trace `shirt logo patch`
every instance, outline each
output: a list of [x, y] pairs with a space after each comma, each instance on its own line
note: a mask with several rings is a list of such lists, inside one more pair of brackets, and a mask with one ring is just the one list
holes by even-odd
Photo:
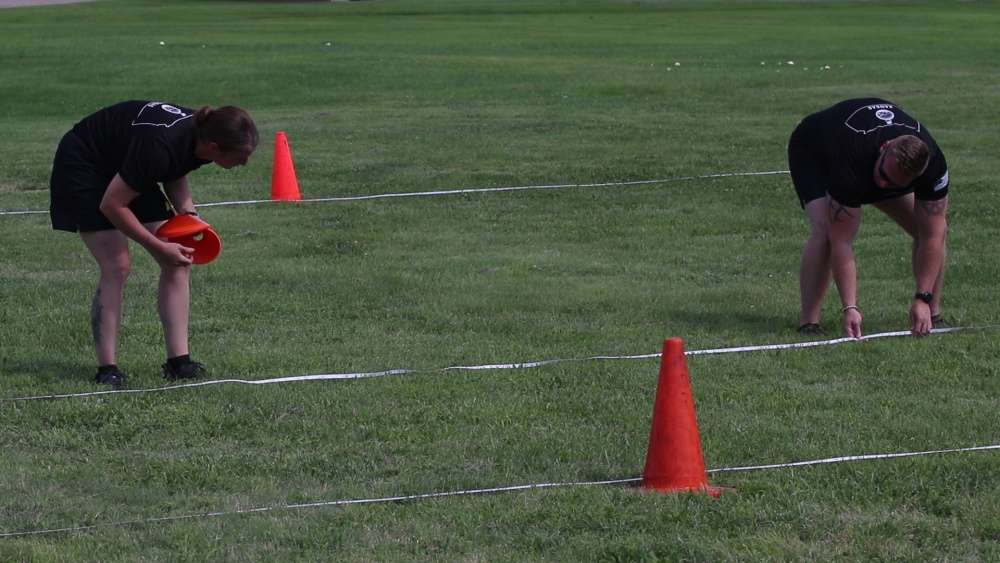
[[901, 112], [897, 113], [898, 109], [891, 104], [873, 104], [857, 108], [845, 121], [845, 125], [854, 132], [862, 134], [869, 134], [883, 127], [896, 126], [905, 127], [918, 132], [920, 131], [920, 123]]
[[132, 123], [133, 126], [156, 126], [168, 128], [180, 122], [193, 116], [181, 109], [171, 105], [160, 102], [149, 102], [141, 108]]

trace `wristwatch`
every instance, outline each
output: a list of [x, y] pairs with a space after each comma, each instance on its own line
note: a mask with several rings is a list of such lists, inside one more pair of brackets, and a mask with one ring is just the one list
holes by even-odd
[[913, 295], [915, 300], [919, 300], [929, 305], [933, 300], [933, 293], [929, 292], [917, 292]]

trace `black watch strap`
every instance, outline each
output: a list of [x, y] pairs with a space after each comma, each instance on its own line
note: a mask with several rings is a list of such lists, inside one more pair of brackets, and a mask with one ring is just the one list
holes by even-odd
[[931, 304], [933, 300], [933, 293], [929, 292], [916, 292], [914, 295], [914, 299], [919, 300], [927, 304]]

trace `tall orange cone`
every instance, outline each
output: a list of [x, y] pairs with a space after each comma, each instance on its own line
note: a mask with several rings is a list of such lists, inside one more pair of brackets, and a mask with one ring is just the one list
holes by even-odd
[[671, 338], [664, 341], [660, 372], [655, 401], [648, 450], [641, 487], [666, 492], [699, 492], [718, 497], [724, 489], [709, 485], [703, 458], [689, 375], [684, 356], [683, 339]]
[[279, 130], [276, 134], [271, 187], [271, 199], [277, 201], [301, 201], [301, 195], [287, 138], [285, 132]]

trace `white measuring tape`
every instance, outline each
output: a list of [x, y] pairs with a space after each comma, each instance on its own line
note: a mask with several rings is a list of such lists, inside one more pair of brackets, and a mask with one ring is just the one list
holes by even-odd
[[[554, 359], [535, 361], [419, 369], [402, 368], [371, 372], [342, 373], [290, 376], [256, 380], [234, 379], [221, 379], [142, 389], [111, 390], [10, 398], [0, 398], [0, 402], [89, 397], [104, 395], [145, 393], [224, 384], [265, 385], [295, 382], [331, 380], [349, 380], [434, 372], [521, 369], [530, 369], [558, 363], [609, 360], [636, 360], [662, 357], [660, 353], [651, 353], [638, 355], [598, 355], [582, 358]], [[867, 335], [860, 338], [845, 337], [827, 340], [779, 344], [772, 344], [685, 351], [685, 355], [690, 356], [777, 350], [796, 349], [861, 342], [880, 338], [910, 336], [910, 331], [895, 331]], [[937, 334], [965, 330], [983, 330], [997, 328], [993, 326], [982, 327], [957, 327], [934, 329], [930, 332]]]
[[[703, 175], [678, 177], [662, 179], [596, 183], [535, 185], [504, 187], [468, 188], [449, 190], [396, 193], [376, 194], [372, 195], [316, 198], [304, 199], [291, 203], [345, 202], [392, 198], [455, 195], [463, 194], [536, 190], [633, 186], [718, 178], [777, 175], [789, 174], [787, 170], [779, 171], [719, 173]], [[197, 204], [196, 208], [226, 206], [279, 203], [290, 203], [283, 201], [277, 201], [269, 199], [228, 201]], [[47, 214], [48, 210], [0, 210], [0, 215], [18, 215]]]
[[[616, 485], [643, 481], [641, 477], [595, 481], [542, 483], [485, 488], [361, 499], [347, 499], [291, 504], [232, 510], [149, 518], [81, 526], [0, 533], [0, 538], [22, 536], [84, 531], [105, 527], [117, 527], [246, 514], [270, 512], [280, 510], [407, 502], [457, 496], [462, 496], [567, 487]], [[856, 461], [865, 461], [940, 454], [993, 450], [1000, 449], [1000, 443], [995, 445], [913, 452], [843, 456], [816, 460], [764, 465], [710, 469], [707, 473], [734, 472], [785, 468]]]

